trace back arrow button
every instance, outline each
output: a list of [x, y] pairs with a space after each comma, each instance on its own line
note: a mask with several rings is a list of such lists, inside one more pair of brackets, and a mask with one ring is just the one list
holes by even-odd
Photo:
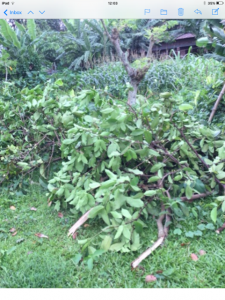
[[7, 12], [6, 14], [7, 10], [7, 8], [4, 12], [4, 13], [7, 17]]

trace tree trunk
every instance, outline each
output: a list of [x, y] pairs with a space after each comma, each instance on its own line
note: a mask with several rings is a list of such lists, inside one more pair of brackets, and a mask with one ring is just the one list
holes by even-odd
[[133, 90], [128, 92], [128, 99], [127, 103], [130, 105], [134, 105], [136, 102], [136, 98], [138, 87], [139, 84], [148, 70], [150, 66], [150, 64], [148, 64], [142, 68], [136, 69], [132, 67], [131, 66], [128, 60], [128, 53], [124, 53], [120, 47], [119, 34], [118, 30], [115, 27], [112, 31], [111, 36], [109, 33], [107, 29], [103, 20], [101, 18], [101, 22], [106, 33], [109, 39], [114, 46], [115, 49], [118, 56], [125, 68], [128, 75], [130, 79], [130, 83], [133, 88]]
[[147, 53], [147, 57], [151, 57], [152, 55], [152, 53], [153, 47], [155, 43], [153, 38], [151, 36], [149, 43], [148, 52]]
[[127, 103], [130, 105], [134, 105], [136, 102], [136, 97], [138, 88], [139, 82], [135, 81], [136, 80], [131, 80], [131, 82], [130, 82], [133, 89], [134, 90], [130, 90], [128, 93], [128, 99]]

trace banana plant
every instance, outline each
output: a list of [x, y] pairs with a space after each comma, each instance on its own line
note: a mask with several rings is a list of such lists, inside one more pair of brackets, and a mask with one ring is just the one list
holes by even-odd
[[63, 20], [64, 23], [68, 31], [60, 33], [64, 40], [67, 40], [58, 51], [60, 53], [57, 59], [63, 59], [70, 63], [69, 65], [69, 69], [75, 69], [84, 68], [86, 69], [90, 67], [93, 68], [94, 64], [94, 58], [101, 56], [105, 57], [109, 53], [108, 49], [113, 47], [109, 43], [108, 38], [104, 34], [102, 27], [98, 22], [94, 20], [90, 21], [84, 20]]
[[36, 25], [34, 20], [32, 19], [27, 20], [27, 28], [26, 28], [21, 24], [16, 21], [15, 22], [16, 28], [14, 31], [11, 27], [7, 22], [6, 20], [0, 19], [0, 45], [1, 45], [5, 48], [6, 48], [9, 54], [12, 59], [18, 59], [21, 55], [22, 54], [27, 51], [28, 48], [34, 50], [35, 50], [35, 43], [38, 41], [36, 35]]
[[205, 47], [210, 53], [205, 54], [205, 57], [212, 58], [213, 58], [219, 61], [225, 62], [225, 45], [224, 47], [225, 41], [225, 34], [223, 28], [223, 22], [224, 21], [216, 19], [218, 20], [207, 20], [206, 19], [204, 28], [205, 36], [201, 38], [200, 38], [196, 41], [196, 45], [199, 47]]

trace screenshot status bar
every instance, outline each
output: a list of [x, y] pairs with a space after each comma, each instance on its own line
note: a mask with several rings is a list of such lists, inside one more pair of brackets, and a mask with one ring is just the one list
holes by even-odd
[[18, 0], [14, 1], [0, 1], [0, 18], [5, 19], [35, 19], [78, 18], [105, 18], [110, 19], [125, 18], [130, 19], [128, 18], [171, 19], [218, 19], [225, 18], [225, 1], [195, 1], [197, 0], [182, 1], [178, 0], [170, 1], [161, 0], [157, 1], [148, 1], [144, 0], [136, 1], [118, 0], [114, 1], [106, 0], [84, 0], [80, 1], [69, 0], [59, 1], [47, 0], [29, 1]]

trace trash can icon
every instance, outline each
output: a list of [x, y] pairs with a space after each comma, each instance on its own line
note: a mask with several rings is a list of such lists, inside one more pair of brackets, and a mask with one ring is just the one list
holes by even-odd
[[184, 9], [183, 8], [179, 8], [178, 10], [178, 14], [179, 16], [183, 16], [184, 14]]

